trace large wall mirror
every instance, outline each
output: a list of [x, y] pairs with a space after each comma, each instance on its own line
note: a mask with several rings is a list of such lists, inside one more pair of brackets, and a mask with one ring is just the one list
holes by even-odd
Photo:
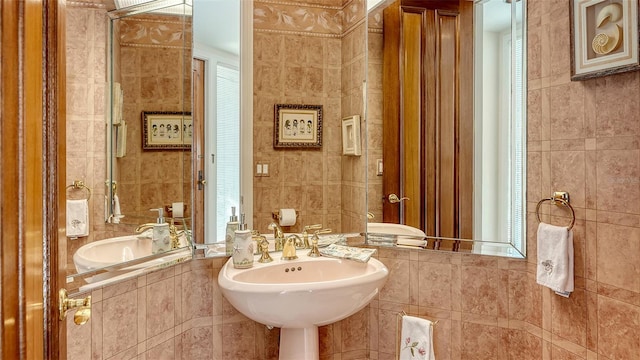
[[[72, 71], [68, 77], [68, 87], [72, 104], [68, 115], [67, 158], [68, 180], [71, 184], [67, 191], [67, 289], [82, 291], [155, 268], [191, 259], [190, 242], [193, 224], [192, 211], [192, 167], [191, 150], [194, 134], [191, 104], [192, 4], [184, 0], [141, 2], [115, 1], [73, 4], [68, 11], [73, 13], [67, 31], [67, 55], [69, 63], [85, 62], [92, 81], [85, 93], [76, 93], [76, 84], [83, 74]], [[85, 111], [77, 106], [82, 100], [93, 105], [93, 137], [87, 138], [79, 119]], [[77, 143], [82, 140], [96, 153], [84, 159], [76, 158], [75, 154], [83, 150]], [[154, 235], [154, 225], [161, 219], [168, 224], [159, 236]]]
[[494, 0], [438, 2], [402, 0], [369, 2], [368, 30], [368, 84], [367, 119], [369, 164], [368, 183], [369, 239], [372, 243], [385, 244], [396, 240], [374, 234], [381, 233], [415, 234], [429, 238], [426, 248], [460, 251], [511, 257], [525, 257], [526, 85], [526, 65], [525, 0], [513, 1]]
[[[192, 258], [194, 243], [218, 243], [224, 240], [216, 229], [223, 229], [231, 206], [247, 214], [247, 222], [251, 227], [253, 211], [252, 164], [252, 113], [252, 7], [250, 1], [220, 0], [144, 0], [139, 1], [97, 0], [70, 4], [67, 31], [68, 88], [70, 102], [68, 114], [67, 161], [68, 200], [88, 205], [88, 233], [67, 234], [67, 290], [82, 291]], [[150, 241], [159, 212], [150, 209], [162, 209], [164, 220], [175, 227], [167, 247], [155, 251]], [[212, 256], [225, 256], [224, 248]], [[73, 221], [73, 215], [68, 217], [68, 229]]]

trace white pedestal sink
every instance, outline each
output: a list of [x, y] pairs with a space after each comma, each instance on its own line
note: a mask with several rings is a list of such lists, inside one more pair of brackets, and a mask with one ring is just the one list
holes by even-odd
[[344, 319], [365, 307], [378, 293], [386, 281], [389, 272], [386, 266], [373, 257], [366, 263], [326, 257], [313, 258], [306, 255], [307, 250], [299, 250], [297, 260], [279, 260], [280, 253], [272, 253], [273, 262], [265, 264], [257, 263], [251, 269], [235, 269], [229, 260], [219, 273], [218, 281], [223, 295], [236, 309], [254, 321], [267, 325], [281, 328], [279, 360], [319, 359], [318, 326], [326, 325]]

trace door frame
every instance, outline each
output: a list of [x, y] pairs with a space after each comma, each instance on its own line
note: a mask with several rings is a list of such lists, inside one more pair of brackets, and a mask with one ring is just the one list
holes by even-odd
[[0, 234], [0, 274], [2, 278], [0, 315], [2, 322], [0, 337], [2, 344], [2, 359], [57, 359], [65, 357], [64, 324], [58, 320], [57, 310], [58, 306], [57, 290], [65, 274], [59, 269], [58, 257], [64, 250], [64, 240], [60, 243], [64, 230], [65, 209], [64, 204], [65, 152], [65, 102], [64, 15], [66, 7], [64, 1], [48, 0], [19, 1], [0, 0], [2, 57], [0, 65], [1, 83], [0, 152], [3, 168], [0, 178], [3, 204], [15, 204], [0, 208], [3, 224]]

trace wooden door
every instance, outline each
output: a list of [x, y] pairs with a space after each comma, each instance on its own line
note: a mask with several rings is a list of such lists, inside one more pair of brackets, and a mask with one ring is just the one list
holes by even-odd
[[[472, 1], [398, 0], [384, 11], [384, 50], [383, 84], [385, 91], [383, 106], [384, 132], [383, 154], [385, 166], [383, 189], [385, 196], [383, 207], [383, 221], [402, 223], [422, 229], [430, 236], [471, 238], [472, 224], [473, 127], [472, 108]], [[409, 199], [400, 203], [389, 203], [387, 196], [393, 193]]]
[[2, 278], [0, 315], [2, 322], [0, 337], [2, 344], [1, 359], [52, 359], [65, 358], [64, 324], [57, 320], [57, 291], [62, 282], [66, 260], [58, 262], [59, 256], [66, 258], [64, 242], [58, 243], [58, 239], [63, 238], [65, 213], [64, 200], [65, 159], [64, 84], [65, 73], [64, 54], [64, 3], [53, 0], [37, 0], [29, 1], [1, 0], [0, 5], [0, 38], [2, 55], [0, 59], [0, 129], [0, 155], [2, 166], [0, 174], [0, 187], [2, 195], [0, 243], [0, 274]]
[[193, 58], [193, 118], [194, 128], [192, 148], [192, 155], [194, 160], [193, 169], [193, 177], [194, 181], [193, 185], [194, 203], [194, 207], [192, 215], [194, 219], [194, 235], [196, 240], [200, 242], [204, 242], [204, 189], [206, 185], [205, 172], [205, 165], [204, 142], [205, 136], [204, 132], [205, 86], [205, 61]]

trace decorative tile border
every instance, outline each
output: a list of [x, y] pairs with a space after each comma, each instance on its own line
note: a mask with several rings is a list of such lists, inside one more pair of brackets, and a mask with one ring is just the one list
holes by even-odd
[[254, 32], [264, 32], [324, 37], [342, 37], [363, 22], [366, 10], [365, 0], [351, 0], [343, 6], [331, 6], [315, 4], [306, 4], [294, 2], [264, 0], [254, 2]]

